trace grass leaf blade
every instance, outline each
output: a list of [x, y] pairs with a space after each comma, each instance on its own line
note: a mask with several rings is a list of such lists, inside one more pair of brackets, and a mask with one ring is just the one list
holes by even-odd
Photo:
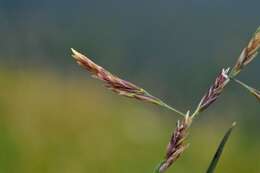
[[231, 133], [232, 133], [232, 131], [236, 125], [236, 123], [234, 122], [227, 132], [225, 134], [221, 141], [215, 154], [210, 164], [206, 173], [212, 173], [214, 172], [218, 162], [224, 149], [226, 143], [229, 138]]

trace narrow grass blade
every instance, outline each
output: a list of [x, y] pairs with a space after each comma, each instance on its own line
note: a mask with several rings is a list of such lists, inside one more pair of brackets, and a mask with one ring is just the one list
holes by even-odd
[[236, 123], [234, 122], [231, 127], [225, 134], [220, 144], [219, 145], [217, 150], [210, 164], [206, 173], [212, 173], [214, 172], [218, 162], [224, 149], [226, 143], [229, 138], [231, 133], [232, 133], [232, 131], [236, 125]]

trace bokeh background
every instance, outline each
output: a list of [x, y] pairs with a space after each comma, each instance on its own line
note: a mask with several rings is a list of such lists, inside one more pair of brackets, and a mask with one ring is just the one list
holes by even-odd
[[[166, 145], [179, 117], [175, 114], [155, 106], [120, 97], [106, 90], [99, 81], [92, 79], [83, 69], [79, 68], [71, 57], [70, 47], [72, 47], [90, 56], [93, 60], [121, 77], [141, 86], [181, 110], [193, 109], [206, 91], [222, 68], [232, 66], [255, 30], [260, 24], [260, 1], [228, 0], [209, 1], [205, 0], [166, 0], [162, 1], [154, 0], [147, 1], [133, 0], [129, 1], [121, 0], [90, 1], [86, 0], [63, 1], [53, 0], [38, 1], [34, 0], [0, 0], [0, 168], [0, 173], [143, 173], [149, 173], [164, 155]], [[259, 134], [260, 112], [259, 103], [237, 84], [231, 84], [226, 89], [220, 99], [198, 118], [190, 130], [189, 139], [190, 147], [183, 156], [168, 172], [175, 173], [205, 172], [208, 165], [223, 134], [233, 121], [237, 121], [238, 125], [229, 141], [216, 172], [260, 173], [260, 143]], [[255, 87], [260, 88], [259, 72], [260, 61], [258, 56], [241, 74], [238, 78]]]

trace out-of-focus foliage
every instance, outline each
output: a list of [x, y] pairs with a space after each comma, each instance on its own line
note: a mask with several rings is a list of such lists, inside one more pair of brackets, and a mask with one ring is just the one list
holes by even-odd
[[[24, 71], [1, 71], [0, 76], [1, 91], [0, 96], [0, 172], [18, 173], [80, 173], [87, 172], [96, 173], [105, 172], [109, 173], [152, 172], [154, 166], [165, 151], [165, 146], [168, 142], [172, 130], [175, 126], [176, 116], [167, 111], [159, 109], [152, 105], [139, 103], [128, 99], [119, 97], [112, 93], [108, 93], [97, 81], [88, 81], [83, 74], [78, 77], [72, 76], [62, 77], [50, 72], [34, 71]], [[227, 99], [225, 107], [221, 107], [223, 111], [207, 111], [192, 128], [189, 137], [192, 144], [180, 160], [168, 172], [189, 173], [191, 169], [195, 172], [203, 172], [216, 149], [219, 141], [232, 119], [241, 114], [239, 109], [230, 108], [228, 103], [232, 105]], [[218, 166], [218, 172], [232, 172], [241, 173], [248, 172], [259, 173], [260, 140], [253, 135], [252, 128], [249, 132], [244, 126], [246, 122], [240, 122], [238, 127], [226, 148], [225, 152]], [[226, 118], [218, 115], [223, 112]], [[250, 116], [249, 113], [243, 116]], [[218, 104], [214, 106], [222, 106]]]

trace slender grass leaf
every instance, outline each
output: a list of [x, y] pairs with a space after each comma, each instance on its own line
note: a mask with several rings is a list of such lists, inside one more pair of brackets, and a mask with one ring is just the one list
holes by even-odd
[[217, 150], [208, 168], [206, 173], [212, 173], [214, 172], [218, 162], [224, 149], [226, 143], [229, 138], [231, 133], [232, 133], [232, 131], [236, 125], [236, 123], [234, 122], [227, 132], [225, 134], [222, 140], [219, 145]]

